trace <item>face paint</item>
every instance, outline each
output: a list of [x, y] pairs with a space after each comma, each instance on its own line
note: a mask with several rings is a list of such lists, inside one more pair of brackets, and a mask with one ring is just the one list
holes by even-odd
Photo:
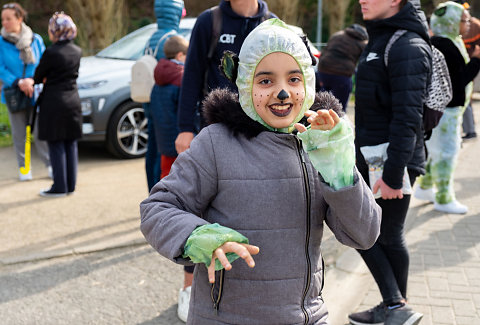
[[[277, 98], [283, 101], [284, 100], [288, 98], [289, 98], [289, 96], [287, 92], [286, 92], [283, 88], [277, 96]], [[298, 96], [298, 93], [297, 94]]]
[[297, 63], [293, 57], [285, 53], [279, 52], [274, 52], [264, 57], [257, 66], [255, 72], [252, 90], [254, 107], [257, 113], [262, 119], [266, 123], [270, 126], [278, 129], [287, 127], [293, 123], [295, 119], [301, 112], [305, 95], [303, 75]]

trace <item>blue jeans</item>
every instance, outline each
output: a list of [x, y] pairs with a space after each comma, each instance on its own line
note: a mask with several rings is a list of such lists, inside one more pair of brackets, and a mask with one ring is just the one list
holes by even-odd
[[147, 127], [148, 137], [147, 149], [145, 157], [145, 165], [147, 180], [148, 190], [150, 191], [153, 187], [160, 179], [161, 170], [160, 169], [160, 155], [158, 151], [155, 135], [154, 125], [150, 110], [150, 103], [145, 103], [144, 108], [145, 114], [148, 119], [148, 123]]

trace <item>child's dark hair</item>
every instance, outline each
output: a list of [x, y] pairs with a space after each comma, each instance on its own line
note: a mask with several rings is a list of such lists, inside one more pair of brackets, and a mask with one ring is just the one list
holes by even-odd
[[173, 59], [180, 52], [184, 54], [186, 54], [188, 49], [189, 44], [187, 40], [182, 37], [178, 35], [175, 35], [168, 38], [163, 47], [164, 54], [167, 59]]
[[23, 18], [24, 22], [27, 18], [27, 12], [20, 4], [15, 2], [11, 2], [11, 3], [4, 4], [2, 7], [2, 11], [6, 9], [10, 9], [15, 11], [15, 15], [17, 19]]

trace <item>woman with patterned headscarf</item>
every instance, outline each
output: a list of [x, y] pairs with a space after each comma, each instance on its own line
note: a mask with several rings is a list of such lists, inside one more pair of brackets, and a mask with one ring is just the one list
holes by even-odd
[[434, 203], [434, 209], [444, 212], [462, 214], [467, 212], [468, 208], [456, 200], [453, 184], [453, 176], [461, 141], [461, 133], [460, 128], [464, 111], [473, 91], [472, 81], [480, 69], [480, 47], [477, 45], [470, 59], [461, 36], [460, 35], [468, 30], [470, 23], [470, 14], [463, 6], [452, 1], [448, 1], [437, 6], [431, 17], [430, 25], [433, 33], [432, 44], [442, 52], [447, 62], [453, 89], [453, 96], [451, 101], [447, 106], [438, 126], [434, 129], [430, 140], [426, 143], [429, 154], [425, 175], [419, 179], [419, 186], [415, 192], [415, 198], [426, 200]]
[[[20, 4], [13, 2], [2, 5], [1, 13], [2, 25], [0, 40], [0, 80], [3, 84], [3, 89], [18, 86], [18, 88], [31, 98], [33, 94], [33, 82], [29, 77], [33, 76], [34, 71], [45, 48], [44, 42], [40, 36], [32, 31], [30, 27], [25, 23], [27, 13]], [[25, 143], [27, 119], [27, 115], [24, 111], [18, 112], [12, 112], [8, 111], [9, 120], [11, 126], [12, 138], [19, 168], [25, 167]], [[50, 171], [50, 166], [47, 143], [43, 141], [35, 141], [34, 143], [40, 158]], [[31, 169], [27, 174], [19, 173], [19, 177], [20, 181], [27, 181], [32, 179]], [[2, 90], [1, 99], [1, 103], [6, 104], [4, 92]], [[35, 128], [35, 138], [37, 135], [37, 128]]]
[[48, 142], [50, 156], [53, 172], [53, 185], [48, 189], [42, 190], [39, 195], [53, 197], [64, 196], [74, 192], [76, 183], [77, 167], [78, 162], [77, 141], [82, 135], [82, 120], [81, 107], [76, 80], [78, 76], [81, 54], [81, 49], [72, 42], [78, 31], [70, 16], [63, 13], [54, 13], [49, 22], [48, 29], [49, 38], [54, 43], [46, 49], [35, 72], [34, 79], [35, 84], [44, 83], [43, 92], [40, 99], [39, 132], [39, 138]]

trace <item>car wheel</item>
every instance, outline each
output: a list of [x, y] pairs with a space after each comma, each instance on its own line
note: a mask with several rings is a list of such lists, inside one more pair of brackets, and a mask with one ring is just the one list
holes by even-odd
[[107, 140], [107, 147], [111, 153], [120, 158], [137, 158], [145, 155], [147, 148], [148, 135], [147, 130], [147, 122], [142, 105], [134, 102], [126, 102], [118, 107], [112, 116], [109, 122]]

